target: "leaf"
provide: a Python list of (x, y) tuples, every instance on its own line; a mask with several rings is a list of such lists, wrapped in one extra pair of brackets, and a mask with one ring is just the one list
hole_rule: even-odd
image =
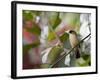
[(89, 57), (87, 60), (84, 60), (82, 57), (76, 60), (77, 67), (78, 66), (89, 66), (90, 65), (89, 61), (90, 63), (89, 59), (90, 61)]
[(41, 43), (39, 42), (33, 42), (35, 43), (24, 45), (23, 46), (23, 52), (24, 54), (28, 53), (28, 51), (32, 48), (38, 47), (37, 46)]
[(66, 33), (64, 33), (64, 34), (60, 36), (61, 43), (62, 41), (63, 43), (67, 41), (69, 39), (69, 35)]
[(86, 54), (82, 54), (82, 58), (86, 61), (88, 65), (91, 65), (91, 56), (90, 55), (85, 53)]
[(33, 14), (29, 11), (23, 11), (23, 18), (27, 21), (34, 19), (33, 18)]
[(54, 32), (49, 31), (48, 38), (47, 36), (48, 41), (51, 41), (55, 39), (56, 37), (54, 33)]
[(56, 27), (60, 24), (61, 20), (59, 17), (59, 13), (57, 12), (47, 12), (46, 16), (47, 15), (48, 15), (49, 27), (49, 31), (48, 38), (47, 36), (48, 41), (54, 40), (56, 37), (55, 31), (54, 33)]
[[(66, 42), (68, 40), (69, 36), (67, 33), (65, 33), (59, 37), (62, 43), (63, 41), (63, 43)], [(55, 39), (56, 37), (55, 33), (51, 31), (49, 31), (48, 37), (48, 41), (51, 41)]]
[(39, 35), (41, 34), (41, 30), (37, 24), (34, 24), (32, 28), (25, 27), (27, 31), (34, 34)]
[(48, 55), (47, 62), (47, 63), (51, 64), (57, 60), (60, 55), (63, 51), (63, 48), (62, 47), (58, 45), (59, 46), (54, 46), (51, 50)]
[(28, 10), (23, 10), (23, 16), (26, 21), (32, 20), (35, 21), (36, 17), (40, 15), (42, 13), (40, 11), (36, 11)]
[(88, 54), (83, 54), (82, 56), (84, 60), (86, 60), (91, 56)]
[(59, 17), (59, 12), (54, 23), (52, 27), (53, 27), (54, 30), (59, 24), (60, 24), (61, 20)]
[(79, 66), (86, 66), (87, 65), (84, 59), (82, 58), (80, 58), (76, 60), (76, 65)]
[(40, 68), (47, 68), (51, 65), (49, 64), (45, 64), (47, 63), (39, 65), (42, 67)]
[(53, 12), (49, 14), (49, 20), (50, 26), (54, 29), (60, 24), (61, 20), (59, 17), (59, 13), (57, 12)]
[(59, 37), (61, 42), (63, 43), (63, 47), (67, 49), (70, 49), (71, 48), (69, 40), (69, 34), (67, 33), (65, 33)]

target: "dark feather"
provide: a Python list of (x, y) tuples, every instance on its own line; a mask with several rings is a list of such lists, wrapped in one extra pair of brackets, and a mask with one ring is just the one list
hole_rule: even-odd
[(78, 48), (75, 50), (75, 52), (76, 58), (80, 58), (80, 52)]

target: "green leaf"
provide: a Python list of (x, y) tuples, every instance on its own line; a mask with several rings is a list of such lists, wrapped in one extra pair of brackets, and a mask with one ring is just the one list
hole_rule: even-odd
[(59, 57), (62, 52), (63, 52), (63, 48), (62, 47), (58, 45), (59, 46), (54, 46), (51, 50), (48, 55), (47, 62), (47, 63), (51, 64), (55, 62)]
[(87, 62), (82, 58), (80, 58), (76, 60), (76, 65), (79, 66), (86, 66), (89, 65), (85, 63)]
[(61, 20), (59, 17), (59, 13), (57, 12), (52, 12), (49, 16), (49, 18), (50, 26), (54, 29), (60, 24)]
[(54, 32), (49, 31), (49, 33), (47, 39), (49, 41), (51, 41), (55, 39), (56, 37), (54, 33)]
[(82, 58), (77, 59), (76, 62), (77, 66), (89, 66), (91, 62), (90, 63), (90, 58), (89, 57), (86, 59), (85, 59), (81, 57)]
[(41, 34), (41, 30), (38, 25), (34, 24), (32, 28), (25, 27), (27, 31), (34, 34), (39, 35)]
[(23, 46), (23, 52), (24, 54), (28, 53), (28, 51), (32, 48), (38, 47), (37, 46), (41, 43), (39, 42), (33, 42), (35, 43), (24, 45)]
[(50, 64), (41, 64), (41, 66), (40, 64), (41, 68), (49, 68)]
[(31, 12), (27, 11), (23, 11), (23, 18), (27, 21), (34, 19), (33, 18), (33, 14)]
[(61, 20), (59, 17), (59, 13), (58, 13), (55, 21), (52, 27), (53, 27), (54, 30), (59, 24), (60, 24)]
[(91, 56), (88, 54), (83, 54), (82, 56), (84, 60), (86, 60)]
[(82, 58), (86, 61), (88, 65), (91, 65), (91, 58), (90, 54), (85, 54), (87, 53), (83, 54), (82, 53)]
[(60, 37), (61, 42), (63, 42), (63, 43), (67, 41), (69, 39), (69, 35), (66, 33), (65, 33), (61, 36)]
[(40, 11), (36, 11), (28, 10), (23, 10), (23, 16), (26, 21), (32, 20), (35, 21), (36, 17), (37, 16), (38, 16), (42, 13)]

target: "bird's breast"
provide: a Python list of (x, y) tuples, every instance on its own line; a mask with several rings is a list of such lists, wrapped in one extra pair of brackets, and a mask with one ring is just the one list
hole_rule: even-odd
[(75, 47), (78, 43), (78, 39), (76, 35), (70, 34), (69, 38), (71, 46), (73, 47), (71, 48)]

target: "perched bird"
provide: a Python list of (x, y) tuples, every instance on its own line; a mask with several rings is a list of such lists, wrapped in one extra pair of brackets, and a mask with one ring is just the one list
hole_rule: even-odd
[[(74, 52), (75, 52), (76, 58), (80, 58), (80, 50), (79, 50), (79, 46), (76, 47), (75, 46), (79, 43), (78, 36), (77, 36), (77, 33), (73, 30), (64, 31), (67, 32), (69, 34), (69, 40), (72, 48), (74, 48)], [(75, 47), (75, 48), (74, 48)]]

